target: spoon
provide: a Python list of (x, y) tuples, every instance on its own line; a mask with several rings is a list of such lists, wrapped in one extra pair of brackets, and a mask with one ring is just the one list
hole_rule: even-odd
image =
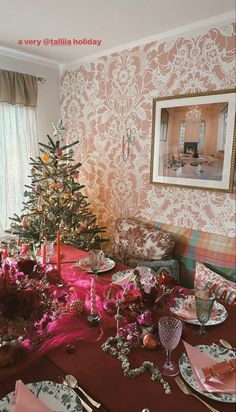
[(228, 349), (234, 350), (235, 352), (236, 348), (232, 347), (232, 345), (230, 343), (223, 339), (220, 339), (219, 341), (222, 346)]
[[(86, 403), (83, 399), (80, 398), (81, 403), (83, 408), (88, 412), (92, 412), (93, 411), (91, 407), (87, 404)], [(67, 386), (77, 395), (77, 394), (69, 384), (65, 381), (63, 377), (59, 376), (58, 377), (58, 381), (63, 384)]]
[(78, 382), (76, 378), (72, 375), (71, 376), (70, 374), (65, 376), (65, 380), (70, 387), (73, 388), (78, 388), (90, 402), (93, 405), (97, 408), (98, 408), (102, 405), (101, 404), (97, 402), (88, 395), (82, 388), (78, 386)]

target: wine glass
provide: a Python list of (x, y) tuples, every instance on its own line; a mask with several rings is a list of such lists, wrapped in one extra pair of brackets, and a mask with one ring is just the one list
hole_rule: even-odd
[(215, 295), (208, 296), (204, 296), (200, 294), (199, 295), (195, 295), (195, 299), (196, 311), (197, 318), (200, 323), (200, 328), (197, 333), (198, 334), (202, 336), (207, 336), (208, 334), (205, 329), (205, 325), (206, 325), (210, 317), (212, 310), (215, 298)]
[(94, 249), (93, 249), (88, 252), (89, 254), (89, 261), (92, 273), (96, 275), (99, 271), (101, 267), (102, 258), (103, 254), (102, 250)]
[(160, 318), (158, 322), (158, 326), (159, 338), (162, 345), (166, 351), (166, 361), (161, 368), (163, 375), (170, 376), (174, 376), (179, 373), (179, 369), (178, 364), (171, 361), (171, 354), (172, 350), (176, 348), (180, 340), (182, 332), (182, 321), (174, 317), (169, 316), (165, 316)]

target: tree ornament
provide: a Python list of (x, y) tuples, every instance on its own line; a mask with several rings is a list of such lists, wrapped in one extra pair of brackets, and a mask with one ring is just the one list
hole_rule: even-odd
[(53, 220), (55, 217), (55, 215), (51, 212), (49, 212), (47, 216), (48, 220)]
[(48, 163), (49, 161), (50, 156), (49, 153), (43, 153), (42, 155), (42, 159), (44, 163)]
[(55, 156), (58, 158), (60, 158), (62, 155), (63, 154), (62, 149), (58, 148), (55, 150)]
[(40, 195), (38, 199), (37, 205), (37, 209), (38, 211), (42, 211), (43, 210), (44, 200), (42, 195)]
[(80, 232), (87, 230), (87, 226), (84, 224), (80, 224), (79, 229)]
[(24, 228), (28, 228), (29, 226), (29, 219), (27, 217), (23, 217), (21, 222), (20, 225), (20, 226)]
[(42, 188), (40, 184), (38, 184), (35, 186), (35, 190), (37, 193), (41, 191)]
[(58, 136), (62, 141), (65, 133), (66, 133), (66, 129), (64, 127), (62, 123), (62, 119), (60, 119), (56, 127), (53, 123), (52, 123), (54, 130), (53, 137), (57, 137)]

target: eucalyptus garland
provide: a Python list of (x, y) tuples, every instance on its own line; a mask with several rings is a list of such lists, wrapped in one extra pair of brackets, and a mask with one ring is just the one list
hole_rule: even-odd
[(149, 371), (151, 375), (151, 379), (154, 381), (159, 381), (163, 386), (164, 390), (166, 394), (171, 394), (171, 389), (169, 383), (164, 380), (158, 368), (154, 364), (153, 362), (148, 361), (144, 361), (142, 365), (138, 368), (130, 369), (130, 363), (128, 359), (128, 355), (131, 351), (132, 345), (131, 343), (126, 341), (120, 336), (115, 337), (109, 337), (106, 341), (102, 346), (102, 350), (110, 355), (115, 357), (120, 361), (124, 376), (130, 378), (134, 378), (148, 371)]

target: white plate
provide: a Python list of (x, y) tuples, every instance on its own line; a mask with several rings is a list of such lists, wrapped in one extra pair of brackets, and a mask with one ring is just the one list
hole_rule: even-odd
[[(193, 375), (191, 366), (189, 362), (187, 354), (183, 353), (179, 360), (179, 364), (180, 372), (184, 380), (195, 390), (201, 394), (211, 399), (223, 402), (232, 403), (236, 402), (236, 393), (215, 393), (205, 392), (200, 389)], [(212, 346), (204, 345), (197, 345), (196, 348), (210, 356), (214, 358), (218, 362), (231, 359), (235, 357), (235, 351), (221, 348), (216, 345), (210, 345)]]
[[(61, 384), (50, 381), (40, 381), (42, 382), (37, 382), (26, 385), (36, 397), (38, 397), (47, 406), (56, 412), (82, 412), (83, 410), (80, 399), (75, 393), (66, 386)], [(12, 412), (15, 392), (11, 392), (0, 401), (0, 412)]]
[[(106, 272), (114, 268), (115, 266), (115, 261), (109, 258), (105, 258), (106, 264), (106, 265), (99, 270), (98, 273), (101, 273)], [(81, 263), (81, 265), (79, 261), (78, 261), (75, 266), (89, 273), (92, 273), (92, 271), (89, 264), (85, 264)]]
[[(211, 326), (222, 323), (227, 319), (228, 313), (224, 306), (221, 304), (215, 301), (214, 303), (213, 310), (217, 310), (217, 314), (215, 318), (208, 321), (206, 325)], [(180, 298), (176, 298), (176, 305), (172, 307), (170, 307), (171, 312), (177, 315), (178, 317), (178, 313), (177, 313), (181, 306), (184, 300), (185, 299)], [(179, 318), (184, 321), (195, 325), (200, 325), (200, 322), (196, 319), (190, 319), (182, 318), (180, 315)]]

